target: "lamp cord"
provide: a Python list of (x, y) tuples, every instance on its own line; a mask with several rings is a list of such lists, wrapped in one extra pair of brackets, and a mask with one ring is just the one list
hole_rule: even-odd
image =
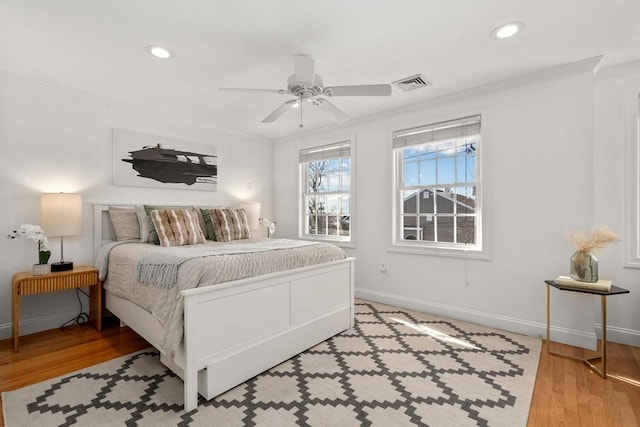
[(78, 325), (85, 326), (89, 323), (89, 315), (83, 311), (82, 300), (81, 302), (80, 293), (81, 293), (88, 297), (90, 296), (86, 293), (78, 288), (75, 288), (77, 297), (80, 307), (80, 313), (60, 326), (61, 331), (76, 324)]

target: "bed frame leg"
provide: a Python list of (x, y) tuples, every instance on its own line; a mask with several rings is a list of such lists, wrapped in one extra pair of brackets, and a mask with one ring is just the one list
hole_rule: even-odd
[(185, 371), (184, 376), (184, 408), (185, 412), (193, 410), (197, 408), (198, 401), (197, 380), (197, 371), (194, 373)]

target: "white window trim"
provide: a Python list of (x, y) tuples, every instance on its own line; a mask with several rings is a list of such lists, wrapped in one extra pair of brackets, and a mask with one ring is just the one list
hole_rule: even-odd
[(627, 89), (627, 158), (625, 176), (625, 205), (625, 230), (624, 239), (625, 267), (636, 268), (640, 268), (640, 122), (640, 85), (636, 85)]
[[(356, 161), (357, 147), (355, 134), (339, 135), (310, 142), (301, 143), (296, 146), (296, 156), (298, 180), (297, 192), (298, 202), (298, 212), (297, 216), (298, 226), (298, 239), (312, 241), (328, 242), (344, 248), (350, 248), (352, 249), (356, 247), (356, 226), (357, 222), (356, 215)], [(350, 241), (341, 240), (330, 236), (311, 236), (304, 233), (304, 227), (303, 220), (306, 210), (303, 193), (306, 184), (303, 180), (301, 170), (301, 166), (298, 161), (298, 153), (302, 150), (334, 144), (341, 141), (349, 141), (350, 147), (350, 159), (351, 167), (350, 176), (350, 217), (351, 225), (350, 236)]]
[[(491, 260), (491, 254), (489, 217), (487, 205), (487, 181), (483, 169), (487, 136), (490, 132), (490, 114), (481, 108), (475, 110), (436, 117), (427, 117), (417, 122), (407, 123), (395, 126), (388, 131), (388, 136), (390, 141), (392, 178), (391, 183), (391, 203), (392, 207), (390, 241), (387, 251), (389, 252), (470, 259)], [(481, 249), (475, 250), (442, 242), (434, 242), (423, 244), (411, 241), (407, 242), (399, 238), (402, 232), (399, 219), (400, 213), (400, 207), (398, 206), (397, 189), (396, 185), (400, 179), (398, 167), (399, 163), (393, 150), (393, 133), (405, 129), (422, 126), (431, 123), (438, 123), (476, 115), (480, 115), (482, 119), (481, 128), (481, 143), (476, 152), (480, 161), (476, 164), (478, 177), (477, 182), (477, 198), (480, 208), (478, 212), (478, 227), (480, 231), (478, 237)]]

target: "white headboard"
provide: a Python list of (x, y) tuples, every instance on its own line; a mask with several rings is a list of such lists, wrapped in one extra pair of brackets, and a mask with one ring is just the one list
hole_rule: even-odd
[(94, 260), (97, 250), (105, 244), (111, 242), (116, 241), (115, 231), (111, 223), (109, 216), (109, 207), (128, 208), (135, 208), (135, 205), (115, 204), (93, 204), (93, 244)]

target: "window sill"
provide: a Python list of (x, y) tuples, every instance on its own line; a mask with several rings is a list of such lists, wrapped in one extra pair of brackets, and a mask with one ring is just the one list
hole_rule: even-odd
[(491, 255), (487, 249), (481, 251), (450, 248), (428, 247), (413, 245), (395, 244), (386, 249), (388, 252), (403, 253), (420, 255), (458, 258), (475, 259), (489, 261), (491, 260)]
[(320, 242), (329, 243), (333, 244), (339, 247), (344, 248), (355, 249), (355, 242), (351, 241), (343, 241), (335, 239), (325, 238), (317, 238), (306, 236), (299, 236), (298, 239), (301, 240)]

